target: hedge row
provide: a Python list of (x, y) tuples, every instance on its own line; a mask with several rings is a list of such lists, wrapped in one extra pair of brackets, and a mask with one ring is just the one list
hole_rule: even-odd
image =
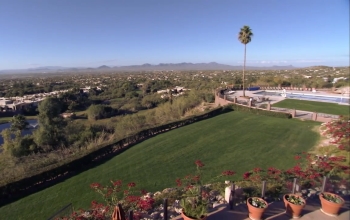
[(161, 133), (206, 119), (207, 119), (232, 110), (231, 108), (223, 107), (219, 107), (210, 111), (183, 119), (140, 131), (132, 135), (112, 143), (101, 146), (98, 149), (91, 152), (85, 152), (85, 155), (82, 154), (78, 155), (74, 158), (68, 158), (59, 164), (52, 165), (50, 168), (46, 168), (31, 174), (27, 177), (20, 180), (9, 183), (0, 187), (0, 206), (7, 204), (15, 200), (53, 185), (70, 177), (102, 163), (114, 156), (119, 154), (135, 144), (139, 143), (141, 141)]
[(289, 113), (273, 111), (266, 110), (264, 109), (251, 107), (243, 105), (235, 104), (233, 104), (235, 103), (227, 105), (230, 106), (227, 108), (230, 108), (235, 111), (248, 112), (258, 115), (264, 115), (279, 118), (292, 118), (292, 115)]

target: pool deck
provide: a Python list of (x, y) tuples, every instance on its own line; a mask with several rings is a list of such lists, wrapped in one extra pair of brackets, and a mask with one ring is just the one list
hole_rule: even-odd
[[(349, 98), (350, 96), (349, 94), (343, 94), (345, 95), (329, 92), (323, 91), (319, 91), (315, 92), (309, 91), (289, 90), (286, 90), (287, 93), (295, 93), (313, 95), (321, 95), (337, 97), (342, 98), (340, 97), (345, 97)], [(258, 90), (254, 91), (245, 91), (245, 95), (247, 96), (254, 97), (260, 97), (262, 96), (269, 97), (270, 103), (272, 104), (276, 103), (285, 99), (284, 97), (280, 96), (272, 96), (259, 94), (255, 94), (255, 93), (264, 91), (266, 90)], [(234, 94), (228, 95), (232, 97), (236, 96), (243, 96), (243, 91), (236, 91)], [(267, 90), (265, 91), (278, 92), (282, 92), (282, 90)], [(318, 100), (316, 101), (320, 102), (324, 102), (326, 101)], [(346, 103), (339, 103), (342, 104), (346, 105)], [(329, 103), (333, 103), (335, 102), (331, 102)], [(317, 100), (312, 100), (315, 101)]]

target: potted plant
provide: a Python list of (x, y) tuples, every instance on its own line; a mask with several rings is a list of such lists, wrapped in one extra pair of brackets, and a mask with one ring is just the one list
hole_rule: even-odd
[(337, 195), (332, 193), (326, 192), (322, 193), (319, 196), (321, 203), (321, 211), (327, 215), (333, 216), (337, 216), (340, 209), (343, 205), (345, 203), (344, 199)]
[(283, 198), (285, 205), (286, 209), (286, 213), (290, 215), (293, 218), (299, 218), (301, 215), (301, 213), (306, 204), (306, 202), (302, 197), (295, 194), (287, 194), (283, 196)]
[(184, 220), (190, 220), (199, 219), (204, 220), (207, 218), (209, 199), (200, 195), (200, 191), (201, 191), (200, 187), (197, 186), (190, 189), (189, 189), (193, 195), (184, 197), (180, 200), (180, 204), (182, 208), (182, 212), (181, 214)]
[[(208, 209), (210, 206), (210, 202), (209, 191), (208, 187), (202, 185), (201, 177), (202, 173), (201, 172), (201, 168), (205, 165), (199, 160), (195, 161), (197, 169), (195, 175), (188, 175), (181, 179), (176, 180), (178, 186), (182, 187), (183, 194), (180, 203), (182, 210), (181, 215), (184, 220), (206, 220), (208, 213)], [(212, 179), (220, 177), (225, 176), (225, 177), (233, 175), (235, 173), (229, 170), (222, 172), (222, 174)]]
[(247, 203), (249, 214), (249, 218), (253, 220), (259, 220), (261, 219), (264, 212), (267, 208), (268, 207), (268, 203), (263, 199), (258, 197), (251, 197), (247, 199)]

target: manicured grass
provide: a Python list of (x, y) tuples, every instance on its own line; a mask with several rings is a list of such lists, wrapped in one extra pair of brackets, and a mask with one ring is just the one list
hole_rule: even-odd
[(339, 105), (334, 103), (318, 102), (312, 101), (298, 100), (290, 99), (286, 99), (284, 100), (279, 102), (272, 105), (272, 106), (277, 107), (293, 109), (308, 111), (322, 113), (338, 115), (349, 115), (350, 107), (350, 106), (346, 105)]
[(205, 164), (203, 178), (207, 180), (219, 174), (223, 171), (230, 169), (236, 171), (236, 179), (241, 179), (243, 173), (255, 167), (261, 167), (266, 168), (272, 166), (280, 168), (287, 168), (293, 166), (295, 162), (293, 156), (297, 153), (310, 150), (319, 140), (319, 134), (313, 131), (314, 126), (319, 126), (318, 122), (276, 118), (265, 116), (259, 116), (235, 111), (218, 116), (159, 135), (134, 146), (130, 149), (99, 166), (79, 174), (61, 183), (0, 208), (1, 217), (8, 219), (45, 219), (67, 204), (72, 203), (77, 208), (87, 208), (92, 200), (99, 200), (100, 196), (89, 188), (90, 183), (97, 182), (107, 184), (112, 180), (120, 179), (126, 182), (135, 182), (139, 186), (149, 191), (161, 190), (168, 187), (176, 187), (175, 179), (191, 173), (195, 170), (194, 160), (200, 159)]
[[(0, 124), (2, 124), (9, 123), (13, 117), (1, 117), (0, 120)], [(27, 120), (37, 119), (37, 116), (25, 116)]]

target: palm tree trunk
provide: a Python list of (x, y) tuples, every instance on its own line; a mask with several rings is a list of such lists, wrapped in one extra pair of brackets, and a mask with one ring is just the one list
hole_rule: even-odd
[(243, 78), (242, 76), (243, 80), (242, 78), (243, 83), (242, 81), (243, 87), (243, 97), (245, 97), (245, 72), (246, 58), (246, 45), (245, 43), (244, 52), (244, 59), (243, 74)]

